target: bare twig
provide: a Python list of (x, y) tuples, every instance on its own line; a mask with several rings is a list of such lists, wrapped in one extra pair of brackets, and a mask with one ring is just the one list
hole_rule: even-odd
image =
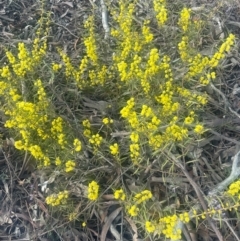
[(238, 241), (240, 241), (239, 237), (238, 236), (235, 231), (234, 231), (232, 227), (229, 223), (228, 220), (224, 219), (223, 220), (227, 225), (228, 227), (231, 231), (237, 240)]
[(110, 30), (108, 23), (107, 14), (107, 8), (105, 4), (104, 0), (101, 0), (101, 4), (102, 18), (102, 24), (105, 31), (105, 37), (103, 38), (108, 39)]
[(227, 99), (225, 95), (211, 83), (210, 85), (213, 90), (219, 94), (222, 98), (224, 102), (225, 106), (225, 112), (227, 107), (228, 109), (230, 105), (230, 104)]
[(74, 34), (66, 27), (60, 24), (56, 23), (53, 23), (56, 25), (63, 28), (67, 31), (73, 36), (76, 38), (80, 38)]
[(220, 134), (221, 133), (219, 133), (215, 131), (210, 129), (209, 131), (208, 129), (208, 131), (217, 136), (221, 138), (236, 144), (236, 145), (240, 145), (240, 142), (235, 140), (235, 139), (230, 138)]
[(229, 177), (228, 177), (223, 181), (220, 183), (213, 189), (209, 192), (209, 195), (213, 195), (219, 192), (223, 192), (227, 187), (239, 177), (240, 173), (240, 150), (234, 157), (232, 167), (232, 169)]

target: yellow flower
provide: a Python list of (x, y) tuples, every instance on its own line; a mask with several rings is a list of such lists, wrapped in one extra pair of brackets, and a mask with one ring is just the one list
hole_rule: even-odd
[(79, 139), (74, 139), (74, 143), (73, 143), (75, 151), (77, 152), (81, 151), (81, 147), (82, 149), (81, 144), (81, 143)]
[(105, 124), (106, 125), (110, 123), (113, 123), (113, 120), (108, 118), (104, 118), (102, 121), (104, 125)]
[(89, 140), (90, 143), (96, 146), (100, 146), (101, 143), (103, 138), (98, 134), (94, 135), (92, 135), (92, 136)]
[(124, 201), (126, 197), (125, 193), (124, 193), (123, 189), (118, 189), (120, 190), (116, 190), (114, 193), (114, 198), (120, 200)]
[(114, 143), (114, 144), (110, 146), (110, 151), (112, 155), (116, 155), (119, 154), (119, 147), (117, 143)]
[(141, 192), (136, 194), (134, 197), (134, 202), (135, 200), (137, 204), (139, 204), (152, 198), (152, 194), (151, 191), (147, 190), (145, 190)]
[(136, 205), (132, 205), (132, 206), (128, 208), (128, 212), (130, 216), (134, 217), (135, 215), (136, 217), (139, 211), (139, 209)]
[(189, 125), (190, 123), (191, 125), (194, 120), (194, 118), (190, 116), (189, 116), (185, 118), (184, 123), (188, 125)]
[(68, 160), (65, 164), (65, 171), (68, 172), (69, 172), (73, 171), (76, 165), (76, 163), (74, 161), (70, 160)]
[(191, 9), (183, 8), (181, 12), (179, 22), (178, 21), (179, 26), (183, 29), (184, 33), (188, 28), (190, 17)]
[(89, 120), (87, 119), (82, 121), (83, 126), (89, 129), (91, 128), (91, 124)]
[(187, 212), (183, 212), (185, 213), (180, 214), (180, 220), (184, 222), (184, 223), (188, 223), (190, 221), (190, 217), (188, 213)]
[(60, 192), (57, 194), (53, 194), (47, 197), (46, 198), (46, 203), (49, 205), (53, 206), (57, 206), (61, 204), (65, 204), (67, 199), (68, 199), (69, 193), (69, 192), (65, 190), (65, 191)]
[(77, 213), (75, 212), (73, 212), (69, 214), (68, 217), (69, 221), (73, 221), (76, 220), (77, 216)]
[(57, 157), (55, 161), (55, 163), (57, 166), (61, 165), (62, 162), (61, 161), (59, 157)]
[(99, 186), (96, 181), (91, 181), (93, 182), (89, 183), (88, 188), (88, 197), (89, 199), (95, 201), (93, 200), (97, 200), (98, 196), (99, 188)]
[(204, 127), (201, 125), (199, 124), (195, 126), (194, 131), (194, 132), (198, 134), (202, 134), (204, 131)]
[(57, 64), (56, 63), (52, 64), (52, 69), (55, 73), (56, 72), (62, 67), (61, 64)]
[(83, 222), (82, 225), (82, 227), (85, 227), (86, 226), (86, 222)]
[(138, 133), (134, 132), (133, 131), (130, 135), (130, 138), (133, 143), (137, 143), (139, 141), (139, 137)]
[(146, 221), (145, 226), (145, 230), (146, 228), (147, 232), (151, 233), (155, 231), (156, 229), (155, 225), (149, 221)]

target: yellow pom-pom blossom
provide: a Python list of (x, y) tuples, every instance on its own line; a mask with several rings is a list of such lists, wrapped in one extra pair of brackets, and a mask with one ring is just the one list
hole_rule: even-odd
[(145, 224), (145, 228), (147, 232), (151, 233), (155, 231), (156, 230), (156, 226), (151, 222), (150, 221), (146, 221)]
[(53, 63), (52, 65), (52, 69), (55, 73), (56, 72), (60, 69), (61, 69), (62, 65), (60, 64)]
[(65, 191), (60, 192), (57, 194), (53, 194), (47, 197), (46, 199), (46, 203), (49, 205), (53, 206), (57, 206), (61, 204), (65, 204), (67, 199), (68, 199), (69, 195), (69, 192), (65, 190)]
[(202, 134), (204, 131), (204, 127), (202, 125), (198, 124), (197, 124), (194, 129), (194, 132), (198, 134)]
[(92, 135), (92, 136), (89, 140), (90, 143), (94, 145), (99, 147), (102, 142), (103, 138), (98, 134), (94, 135)]
[(189, 24), (191, 9), (183, 8), (180, 14), (180, 18), (178, 22), (179, 26), (181, 27), (184, 32), (186, 32), (188, 28)]
[(93, 201), (97, 200), (98, 196), (99, 188), (99, 186), (96, 181), (91, 181), (93, 182), (89, 183), (88, 188), (88, 198)]
[(135, 205), (131, 205), (133, 206), (128, 207), (128, 214), (133, 217), (137, 216), (139, 211), (139, 208)]
[(74, 139), (73, 146), (74, 144), (74, 148), (76, 152), (80, 152), (82, 147), (81, 145), (81, 141), (78, 139)]
[(97, 52), (96, 37), (95, 39), (94, 32), (94, 17), (92, 16), (90, 16), (85, 23), (84, 26), (89, 31), (89, 35), (88, 37), (84, 39), (84, 44), (86, 48), (87, 56), (92, 60), (93, 64), (96, 64), (98, 59)]
[(135, 204), (139, 204), (152, 198), (152, 194), (151, 191), (147, 190), (145, 190), (141, 192), (136, 194), (134, 197), (134, 201), (137, 203)]
[(102, 120), (103, 124), (107, 125), (114, 122), (113, 121), (113, 120), (109, 118), (105, 117), (107, 118), (105, 118)]
[(82, 121), (82, 125), (86, 128), (90, 129), (91, 128), (91, 124), (89, 120), (87, 119)]
[(69, 172), (73, 171), (76, 165), (76, 163), (74, 161), (70, 160), (68, 160), (65, 164), (65, 171), (68, 172)]
[(154, 9), (156, 13), (156, 18), (158, 22), (158, 25), (161, 26), (166, 22), (167, 18), (167, 10), (165, 6), (165, 0), (154, 0), (153, 3)]
[(130, 134), (130, 138), (133, 143), (138, 143), (139, 139), (139, 134), (137, 132), (133, 132)]
[(119, 154), (119, 147), (117, 143), (114, 143), (114, 144), (110, 146), (110, 150), (111, 154), (115, 156), (115, 155)]
[(58, 156), (55, 160), (55, 165), (57, 166), (61, 165), (62, 162)]
[(118, 189), (120, 190), (116, 190), (114, 193), (114, 197), (115, 199), (124, 201), (126, 197), (125, 193), (124, 193), (123, 189)]
[(182, 222), (187, 223), (190, 221), (190, 217), (188, 213), (186, 212), (185, 212), (181, 214), (180, 215), (179, 217)]
[(68, 217), (69, 221), (73, 221), (77, 219), (78, 214), (75, 212), (73, 212), (69, 214)]
[(153, 39), (153, 35), (150, 31), (148, 24), (149, 24), (149, 21), (146, 21), (145, 19), (144, 24), (142, 28), (142, 34), (144, 37), (145, 44), (146, 43), (150, 43)]
[(173, 214), (175, 215), (170, 216), (166, 216), (162, 218), (160, 218), (159, 223), (162, 227), (163, 226), (162, 232), (166, 237), (167, 238), (173, 240), (177, 240), (181, 239), (181, 230), (179, 229), (176, 230), (176, 226), (178, 219), (177, 215)]
[(228, 194), (232, 196), (235, 196), (240, 194), (240, 180), (233, 182), (229, 187), (227, 191)]

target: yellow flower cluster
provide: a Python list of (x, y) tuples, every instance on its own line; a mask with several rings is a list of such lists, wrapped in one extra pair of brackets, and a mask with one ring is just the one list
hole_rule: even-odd
[(66, 138), (66, 136), (63, 132), (63, 124), (64, 122), (62, 118), (60, 117), (58, 117), (54, 119), (51, 124), (51, 133), (54, 138), (58, 141), (59, 146), (63, 149), (64, 149), (67, 143)]
[(214, 68), (214, 67), (218, 66), (220, 60), (224, 58), (225, 57), (225, 53), (229, 51), (231, 47), (234, 43), (235, 37), (233, 34), (230, 34), (226, 40), (220, 47), (219, 49), (213, 56), (210, 60), (209, 63), (210, 67)]
[(233, 182), (229, 187), (227, 191), (227, 195), (228, 194), (232, 196), (238, 196), (239, 200), (240, 198), (240, 180), (236, 180), (238, 181)]
[(160, 26), (164, 25), (165, 21), (166, 23), (167, 17), (167, 10), (165, 4), (166, 6), (165, 0), (154, 0), (153, 2), (153, 6), (156, 14), (156, 18), (158, 22), (159, 27)]
[(150, 31), (150, 29), (148, 25), (149, 23), (149, 21), (145, 20), (142, 28), (142, 34), (144, 38), (144, 43), (146, 44), (152, 42), (153, 38), (153, 35)]
[(69, 196), (69, 192), (65, 190), (65, 191), (60, 192), (57, 194), (53, 194), (47, 197), (46, 198), (46, 203), (51, 206), (58, 206), (62, 204), (62, 205), (67, 203), (66, 202)]
[(71, 212), (68, 216), (69, 221), (73, 221), (77, 219), (78, 214), (75, 212)]
[(49, 102), (46, 97), (46, 93), (44, 89), (42, 81), (39, 78), (34, 84), (35, 88), (36, 86), (38, 98), (39, 103), (43, 104), (42, 105), (43, 110), (44, 108), (47, 109), (49, 105)]
[(75, 161), (69, 160), (65, 163), (65, 172), (69, 172), (73, 171), (76, 165), (76, 163), (74, 162)]
[(133, 201), (135, 204), (131, 206), (127, 207), (128, 213), (129, 215), (133, 217), (138, 215), (139, 209), (138, 205), (142, 204), (143, 202), (147, 201), (152, 198), (152, 194), (151, 191), (147, 190), (143, 190), (142, 192), (135, 194), (134, 198), (133, 196)]
[(195, 115), (194, 111), (191, 111), (189, 115), (184, 119), (184, 124), (189, 125), (193, 123), (194, 121), (194, 113)]
[(118, 189), (120, 190), (116, 190), (114, 193), (114, 197), (115, 199), (124, 201), (126, 198), (126, 196), (123, 190), (124, 189)]
[(87, 20), (84, 25), (85, 29), (88, 29), (89, 35), (90, 36), (84, 39), (84, 43), (86, 48), (86, 53), (87, 55), (94, 65), (96, 65), (98, 60), (97, 52), (96, 39), (94, 35), (94, 17), (92, 16), (90, 16)]
[(147, 61), (146, 67), (144, 73), (140, 76), (141, 78), (141, 85), (143, 89), (143, 91), (147, 94), (148, 94), (150, 90), (150, 86), (149, 79), (150, 81), (152, 77), (156, 75), (159, 70), (159, 63), (158, 65), (159, 60), (159, 56), (158, 49), (156, 48), (152, 48), (149, 53), (149, 57)]
[(136, 204), (140, 204), (152, 198), (152, 194), (151, 191), (147, 190), (145, 190), (141, 192), (136, 194), (134, 197), (134, 202), (135, 200)]
[(127, 70), (126, 72), (127, 68), (127, 63), (124, 61), (122, 61), (118, 63), (117, 66), (119, 73), (121, 81), (123, 81), (127, 80)]
[(130, 156), (134, 164), (137, 164), (139, 160), (140, 154), (140, 147), (138, 143), (132, 143), (129, 148), (130, 150)]
[[(33, 42), (33, 49), (30, 53), (26, 48), (25, 44), (20, 42), (18, 45), (18, 53), (16, 58), (11, 52), (7, 51), (6, 50), (6, 55), (8, 59), (9, 63), (10, 63), (14, 73), (19, 77), (23, 77), (26, 75), (27, 71), (28, 73), (34, 70), (34, 69), (44, 56), (45, 56), (46, 52), (47, 45), (46, 44), (46, 40), (44, 40), (42, 45), (37, 37)], [(10, 78), (10, 74), (8, 65), (4, 68), (0, 69), (1, 76), (4, 77)]]
[(131, 205), (133, 206), (130, 206), (127, 208), (128, 212), (129, 215), (133, 217), (137, 216), (139, 211), (139, 208), (135, 205)]
[(58, 52), (62, 59), (64, 63), (65, 67), (65, 73), (66, 77), (70, 77), (72, 76), (77, 79), (78, 77), (76, 73), (75, 69), (72, 64), (70, 59), (67, 55), (67, 54), (62, 51), (63, 50), (58, 49)]
[(171, 216), (166, 216), (162, 218), (160, 218), (159, 223), (163, 226), (162, 231), (166, 238), (170, 238), (172, 240), (177, 240), (181, 239), (181, 230), (179, 229), (175, 230), (178, 219), (177, 215), (173, 215)]
[(139, 134), (137, 132), (133, 132), (130, 134), (130, 138), (133, 143), (138, 143), (139, 141)]
[(133, 110), (134, 104), (135, 106), (135, 101), (133, 97), (131, 98), (127, 101), (127, 105), (125, 107), (124, 106), (120, 112), (121, 116), (126, 119), (127, 119), (129, 123), (131, 126), (131, 127), (135, 128), (139, 125), (137, 117), (137, 113), (134, 111)]
[(105, 117), (107, 118), (103, 118), (102, 123), (103, 121), (103, 124), (107, 125), (111, 123), (112, 125), (113, 121), (113, 120), (109, 118)]
[(98, 134), (94, 135), (93, 134), (89, 140), (89, 142), (95, 146), (95, 147), (99, 147), (101, 144), (103, 140), (103, 138)]
[(179, 216), (179, 218), (182, 222), (186, 223), (189, 223), (190, 219), (190, 217), (188, 213), (187, 212), (183, 212), (185, 213), (181, 213)]
[(119, 147), (117, 143), (112, 144), (114, 145), (110, 145), (109, 149), (110, 147), (110, 150), (111, 154), (115, 156), (119, 154)]
[(194, 132), (198, 134), (201, 134), (205, 131), (203, 125), (199, 124), (197, 124), (194, 129)]
[(174, 140), (181, 141), (188, 136), (188, 129), (180, 126), (179, 125), (172, 123), (174, 124), (172, 124), (166, 128), (166, 133), (169, 137), (169, 138)]
[(147, 232), (152, 233), (156, 230), (156, 226), (151, 222), (150, 221), (146, 221), (145, 224), (145, 228)]
[(161, 234), (165, 234), (163, 235), (167, 238), (169, 238), (172, 240), (177, 240), (181, 239), (181, 230), (179, 229), (177, 229), (177, 224), (178, 220), (180, 220), (184, 223), (189, 223), (190, 221), (190, 217), (188, 213), (187, 212), (183, 212), (185, 213), (181, 213), (178, 217), (176, 214), (172, 215), (168, 215), (163, 217), (159, 219), (159, 222), (155, 221), (151, 221), (147, 220), (145, 223), (145, 230), (149, 233), (155, 232), (160, 235)]
[(181, 11), (180, 16), (178, 23), (181, 28), (184, 32), (186, 32), (188, 28), (190, 19), (191, 9), (185, 8), (184, 7)]
[[(195, 77), (205, 72), (208, 65), (209, 61), (208, 57), (203, 57), (199, 52), (197, 55), (192, 58), (191, 57), (188, 61), (190, 65), (189, 70), (186, 76), (186, 79), (191, 79), (189, 78)], [(186, 49), (185, 51), (187, 51)]]
[(62, 65), (61, 64), (53, 63), (52, 65), (52, 69), (55, 73), (56, 72), (60, 69), (61, 69)]
[(58, 157), (56, 157), (55, 161), (55, 165), (58, 166), (60, 166), (62, 163), (61, 159)]
[(178, 48), (181, 60), (184, 62), (187, 62), (189, 59), (188, 51), (189, 51), (188, 41), (188, 37), (187, 36), (183, 36), (181, 42), (178, 43)]
[(99, 186), (96, 181), (91, 181), (93, 182), (89, 183), (88, 188), (88, 198), (93, 201), (97, 200), (99, 193)]
[(80, 152), (82, 148), (81, 143), (81, 141), (80, 140), (76, 138), (75, 140), (74, 138), (73, 147), (74, 145), (74, 149), (76, 152)]

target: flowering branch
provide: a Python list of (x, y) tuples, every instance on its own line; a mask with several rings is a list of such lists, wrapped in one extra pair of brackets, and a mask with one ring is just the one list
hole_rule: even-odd
[[(233, 161), (231, 174), (225, 180), (220, 183), (208, 193), (208, 197), (212, 196), (219, 192), (223, 192), (227, 187), (239, 177), (240, 173), (240, 151), (238, 151), (238, 152), (234, 157)], [(189, 218), (190, 219), (192, 219), (196, 217), (195, 212), (201, 210), (201, 207), (202, 203), (197, 203), (197, 204), (193, 206), (192, 210), (188, 212)], [(175, 230), (182, 230), (184, 225), (184, 222), (179, 219), (178, 220), (175, 226)], [(172, 155), (171, 156), (171, 157), (175, 163), (176, 164), (179, 166), (179, 163), (182, 170), (182, 166), (178, 160)]]

